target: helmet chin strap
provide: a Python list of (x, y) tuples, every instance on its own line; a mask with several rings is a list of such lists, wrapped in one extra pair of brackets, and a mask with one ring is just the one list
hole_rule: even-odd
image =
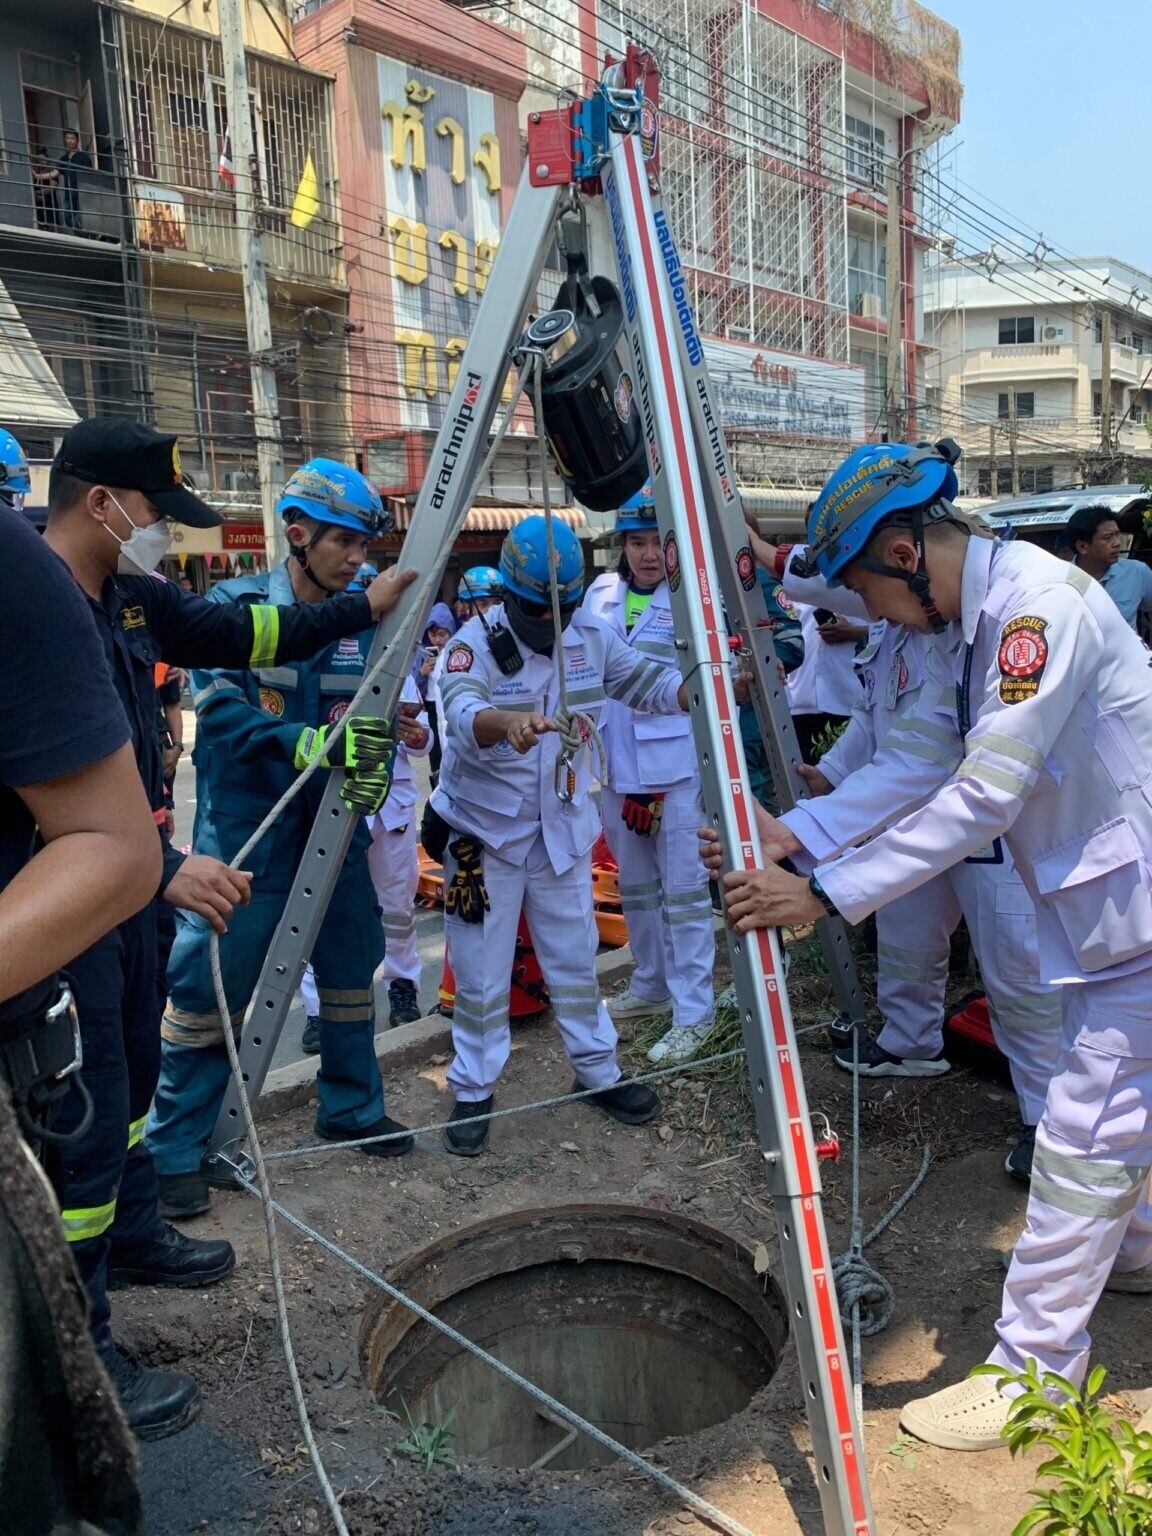
[(904, 581), (912, 594), (916, 597), (927, 617), (933, 633), (942, 634), (948, 626), (942, 617), (931, 594), (925, 551), (923, 513), (920, 507), (913, 512), (913, 525), (911, 531), (917, 554), (917, 568), (912, 572), (863, 556), (859, 557), (855, 563), (873, 572)]
[(305, 544), (299, 545), (291, 544), (291, 555), (295, 559), (314, 586), (327, 595), (339, 595), (347, 589), (343, 587), (332, 588), (320, 581), (308, 561), (308, 552), (312, 546), (322, 535), (324, 529), (322, 528)]

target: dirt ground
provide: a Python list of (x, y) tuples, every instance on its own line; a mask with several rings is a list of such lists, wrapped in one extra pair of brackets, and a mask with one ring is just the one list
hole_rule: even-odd
[[(1003, 1281), (1002, 1258), (1023, 1222), (1024, 1193), (1001, 1168), (1018, 1131), (1015, 1098), (991, 1065), (974, 1061), (939, 1079), (867, 1081), (862, 1092), (862, 1208), (866, 1230), (912, 1181), (928, 1141), (934, 1154), (926, 1184), (867, 1253), (896, 1291), (896, 1313), (887, 1331), (863, 1341), (866, 1458), (878, 1526), (884, 1536), (1007, 1536), (1025, 1508), (1039, 1455), (1013, 1462), (1006, 1451), (971, 1456), (934, 1450), (902, 1437), (896, 1423), (901, 1403), (957, 1379), (989, 1349)], [(683, 1212), (773, 1253), (773, 1227), (742, 1083), (714, 1070), (678, 1076), (664, 1091), (665, 1113), (649, 1127), (628, 1129), (579, 1104), (495, 1122), (489, 1154), (472, 1162), (450, 1158), (431, 1135), (412, 1154), (396, 1162), (332, 1151), (271, 1164), (281, 1203), (379, 1272), (439, 1236), (512, 1210), (599, 1199)], [(204, 1386), (205, 1412), (193, 1430), (145, 1449), (143, 1473), (149, 1536), (320, 1533), (331, 1529), (304, 1456), (275, 1325), (260, 1211), (245, 1193), (224, 1193), (190, 1232), (231, 1238), (238, 1250), (238, 1270), (226, 1285), (198, 1294), (139, 1289), (115, 1296), (116, 1326), (150, 1363), (189, 1370)], [(393, 1448), (404, 1432), (376, 1406), (360, 1377), (356, 1341), (367, 1285), (312, 1242), (280, 1228), (295, 1348), (321, 1450), (353, 1536), (691, 1536), (708, 1528), (636, 1473), (619, 1465), (579, 1474), (507, 1471), (471, 1461), (430, 1471)], [(660, 1443), (652, 1459), (761, 1536), (822, 1533), (794, 1355), (790, 1349), (776, 1378), (735, 1418), (691, 1438)], [(851, 1085), (818, 1032), (801, 1043), (810, 1108), (827, 1114), (843, 1145), (840, 1163), (824, 1163), (825, 1213), (833, 1255), (844, 1250), (849, 1238)], [(1152, 1332), (1148, 1299), (1106, 1295), (1097, 1312), (1093, 1337), (1120, 1411), (1152, 1380)], [(566, 1092), (570, 1079), (554, 1030), (547, 1021), (520, 1027), (498, 1102), (504, 1106)], [(413, 1126), (445, 1119), (451, 1103), (441, 1057), (389, 1077), (389, 1111)], [(790, 988), (798, 1028), (826, 1014), (826, 991), (811, 941), (799, 940)], [(311, 1113), (302, 1109), (265, 1124), (265, 1149), (312, 1143)], [(645, 1037), (625, 1048), (640, 1071)]]

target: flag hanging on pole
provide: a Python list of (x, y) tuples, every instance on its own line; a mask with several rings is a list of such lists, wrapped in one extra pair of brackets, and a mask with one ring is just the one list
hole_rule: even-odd
[(320, 211), (319, 186), (312, 155), (309, 150), (291, 210), (290, 220), (293, 226), (300, 228), (306, 228)]
[(222, 145), (217, 170), (218, 179), (230, 190), (235, 190), (235, 174), (232, 156), (230, 134), (226, 134)]

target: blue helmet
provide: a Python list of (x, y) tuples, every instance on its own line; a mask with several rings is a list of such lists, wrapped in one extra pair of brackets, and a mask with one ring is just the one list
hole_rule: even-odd
[(484, 598), (498, 599), (503, 595), (504, 581), (500, 571), (490, 566), (475, 566), (464, 571), (460, 579), (458, 595), (466, 601)]
[(855, 449), (829, 478), (809, 513), (807, 559), (830, 586), (841, 585), (843, 569), (857, 559), (881, 524), (897, 512), (921, 509), (923, 523), (951, 516), (950, 504), (959, 487), (953, 467), (960, 450), (949, 439), (937, 444), (872, 444)]
[[(551, 602), (546, 520), (543, 515), (535, 514), (526, 518), (508, 533), (501, 548), (500, 570), (507, 591), (529, 602), (546, 604)], [(582, 595), (584, 586), (584, 560), (579, 540), (570, 527), (553, 518), (553, 541), (557, 558), (556, 575), (561, 606), (575, 604)]]
[(10, 431), (0, 428), (0, 501), (5, 502), (16, 510), (22, 510), (25, 496), (31, 492), (31, 480), (27, 458), (20, 444)]
[(386, 514), (378, 491), (359, 471), (332, 459), (317, 457), (309, 460), (291, 475), (276, 505), (276, 512), (287, 521), (291, 521), (293, 513), (301, 513), (321, 523), (347, 528), (373, 537), (391, 531), (394, 521)]
[(614, 531), (617, 535), (629, 532), (648, 532), (657, 530), (656, 514), (651, 484), (650, 480), (634, 495), (622, 504), (617, 512)]
[(365, 590), (377, 577), (379, 573), (377, 569), (373, 564), (366, 562), (359, 568), (353, 581), (349, 584), (348, 591), (356, 592)]

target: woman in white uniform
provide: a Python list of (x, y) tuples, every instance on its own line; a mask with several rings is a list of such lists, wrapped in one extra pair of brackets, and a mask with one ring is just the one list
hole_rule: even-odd
[[(713, 1024), (715, 1010), (712, 975), (715, 951), (712, 910), (706, 874), (699, 857), (696, 831), (704, 817), (696, 753), (687, 716), (657, 715), (608, 700), (601, 727), (609, 768), (601, 803), (605, 833), (619, 867), (620, 899), (636, 964), (629, 990), (606, 1004), (614, 1021), (671, 1012), (671, 1027), (647, 1054), (653, 1063), (670, 1064), (691, 1058)], [(598, 577), (585, 598), (585, 608), (624, 638), (644, 658), (678, 670), (669, 594), (651, 494), (646, 488), (618, 511), (615, 530), (623, 544), (617, 573)]]

